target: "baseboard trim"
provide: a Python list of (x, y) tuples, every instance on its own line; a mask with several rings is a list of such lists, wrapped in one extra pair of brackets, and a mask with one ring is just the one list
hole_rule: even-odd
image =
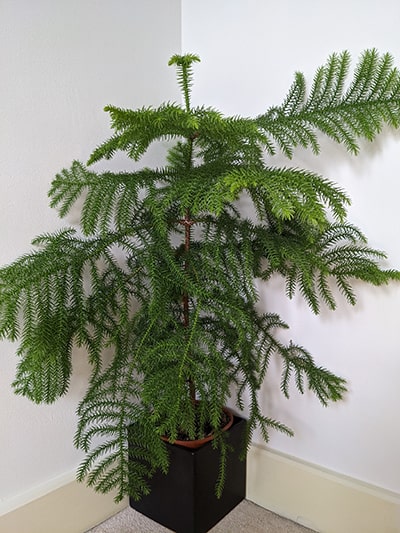
[[(400, 533), (400, 494), (390, 492), (326, 470), (261, 446), (254, 445), (250, 448), (247, 464), (247, 498), (255, 503), (320, 533)], [(0, 531), (11, 533), (82, 533), (128, 506), (127, 499), (117, 505), (113, 502), (114, 494), (102, 495), (96, 493), (81, 483), (75, 482), (75, 473), (68, 473), (12, 500), (0, 503)]]
[(247, 495), (248, 499), (278, 514), (321, 533), (400, 533), (400, 495), (323, 469), (261, 446), (253, 445), (249, 451), (248, 460)]
[(124, 508), (128, 505), (128, 499), (115, 505), (113, 493), (105, 495), (98, 494), (75, 480), (75, 473), (67, 473), (13, 499), (0, 503), (0, 531), (10, 533), (83, 533), (95, 525), (100, 523)]

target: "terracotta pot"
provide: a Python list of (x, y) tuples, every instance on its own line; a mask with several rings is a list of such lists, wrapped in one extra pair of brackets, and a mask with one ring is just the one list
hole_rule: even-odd
[[(172, 444), (182, 446), (187, 448), (196, 449), (202, 446), (206, 443), (214, 439), (214, 434), (211, 434), (201, 439), (193, 440), (176, 440), (172, 442), (167, 438), (169, 437), (162, 436), (161, 439)], [(234, 417), (233, 413), (227, 408), (223, 408), (224, 413), (228, 416), (229, 419), (226, 425), (222, 429), (222, 431), (227, 431), (231, 427), (233, 423)]]

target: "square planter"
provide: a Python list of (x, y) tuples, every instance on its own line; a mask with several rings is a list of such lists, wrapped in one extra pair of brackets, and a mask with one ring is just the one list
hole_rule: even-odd
[(222, 496), (219, 500), (215, 494), (215, 486), (218, 474), (219, 464), (219, 452), (213, 448), (210, 442), (200, 448), (193, 450), (167, 443), (171, 462), (167, 476), (158, 471), (151, 480), (151, 493), (137, 502), (130, 498), (130, 506), (141, 513), (177, 533), (205, 533), (218, 522), (245, 498), (246, 482), (246, 460), (239, 459), (246, 423), (244, 419), (235, 416), (233, 425), (228, 431), (228, 441), (234, 450), (228, 453), (226, 482)]

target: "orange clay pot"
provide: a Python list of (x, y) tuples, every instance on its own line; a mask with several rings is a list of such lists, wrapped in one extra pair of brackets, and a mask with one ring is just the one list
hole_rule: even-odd
[[(211, 434), (201, 439), (193, 440), (176, 440), (172, 442), (166, 436), (162, 436), (161, 439), (172, 444), (181, 446), (187, 448), (195, 449), (199, 448), (209, 441), (213, 440), (215, 434)], [(224, 413), (227, 415), (229, 419), (225, 426), (222, 429), (222, 431), (226, 431), (232, 426), (234, 418), (232, 411), (227, 408), (223, 408)]]

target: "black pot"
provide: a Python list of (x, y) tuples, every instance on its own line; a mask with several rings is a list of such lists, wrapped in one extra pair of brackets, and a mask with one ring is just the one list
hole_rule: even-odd
[(167, 476), (158, 471), (151, 480), (151, 493), (138, 501), (130, 500), (130, 506), (151, 519), (178, 533), (205, 533), (218, 522), (245, 498), (246, 482), (246, 460), (239, 459), (246, 423), (244, 419), (234, 416), (234, 423), (228, 431), (228, 441), (234, 450), (228, 453), (226, 482), (222, 496), (218, 499), (215, 494), (215, 486), (218, 475), (219, 465), (219, 451), (213, 448), (210, 442), (197, 449), (189, 449), (167, 443), (168, 450), (170, 455), (170, 467)]

